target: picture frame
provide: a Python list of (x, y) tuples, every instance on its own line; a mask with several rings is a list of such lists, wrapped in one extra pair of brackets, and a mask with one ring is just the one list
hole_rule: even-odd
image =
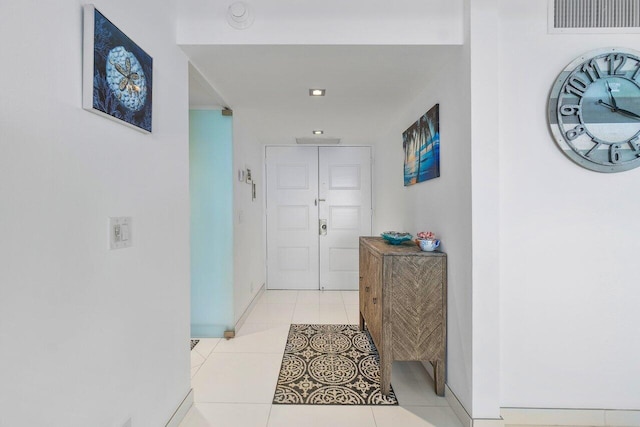
[(406, 130), (402, 133), (404, 156), (404, 187), (408, 186), (421, 182), (436, 178), (440, 176), (440, 139), (439, 116), (439, 104), (436, 104), (430, 109)]
[(153, 59), (141, 48), (91, 4), (86, 4), (83, 10), (84, 21), (83, 28), (83, 108), (87, 110), (145, 133), (152, 133), (152, 113)]

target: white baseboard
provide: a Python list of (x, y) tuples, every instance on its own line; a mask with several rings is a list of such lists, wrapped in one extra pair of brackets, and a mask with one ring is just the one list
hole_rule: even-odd
[(640, 410), (585, 409), (550, 409), (528, 408), (501, 408), (501, 419), (477, 419), (472, 418), (449, 387), (445, 384), (445, 397), (453, 411), (464, 427), (494, 427), (517, 426), (521, 427), (528, 426), (599, 427), (640, 427)]
[(165, 427), (178, 427), (179, 425), (185, 417), (187, 413), (192, 406), (194, 401), (193, 389), (190, 389), (189, 391), (170, 419), (167, 423)]
[(640, 427), (640, 410), (621, 410), (599, 409), (555, 409), (533, 408), (502, 408), (501, 413), (507, 425), (515, 425), (524, 426), (528, 425), (561, 426), (568, 426), (627, 427)]
[(640, 427), (640, 410), (605, 410), (605, 426), (625, 426)]
[(464, 427), (494, 427), (517, 426), (521, 427), (528, 426), (552, 426), (575, 427), (587, 426), (592, 427), (640, 427), (640, 410), (585, 409), (550, 409), (528, 408), (501, 408), (501, 419), (473, 419), (446, 383), (445, 386), (445, 397), (451, 408)]
[(505, 423), (503, 419), (502, 418), (496, 419), (483, 419), (475, 418), (477, 419), (473, 419), (473, 427), (505, 427)]
[(235, 325), (235, 331), (238, 331), (245, 322), (252, 310), (255, 306), (260, 297), (265, 290), (265, 284), (263, 283), (259, 290), (256, 293), (254, 297), (243, 313), (238, 320)]
[(457, 417), (460, 421), (463, 427), (473, 427), (473, 421), (471, 417), (456, 396), (449, 387), (448, 384), (445, 384), (445, 397), (451, 408)]
[(446, 383), (445, 385), (445, 397), (451, 408), (461, 423), (463, 427), (505, 427), (505, 420), (501, 418), (489, 419), (472, 418), (456, 396)]

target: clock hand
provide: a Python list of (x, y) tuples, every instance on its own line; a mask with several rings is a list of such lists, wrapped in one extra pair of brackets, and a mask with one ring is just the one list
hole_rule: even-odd
[(618, 108), (612, 105), (605, 102), (601, 99), (599, 99), (598, 102), (599, 105), (603, 105), (610, 109), (611, 109), (612, 112), (614, 112), (618, 110)]
[(607, 87), (609, 93), (609, 97), (611, 102), (613, 106), (613, 108), (617, 108), (617, 104), (614, 97), (613, 98), (612, 90), (607, 80), (605, 80), (605, 83)]
[(598, 104), (603, 105), (610, 109), (613, 112), (617, 112), (624, 115), (635, 118), (640, 119), (640, 115), (628, 110), (616, 107), (607, 103), (600, 99), (599, 98), (598, 103)]
[(620, 108), (617, 108), (616, 111), (624, 115), (638, 119), (640, 119), (640, 115), (628, 110)]

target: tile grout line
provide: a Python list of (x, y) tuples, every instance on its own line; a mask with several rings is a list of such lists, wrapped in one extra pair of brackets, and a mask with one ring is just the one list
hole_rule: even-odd
[(343, 308), (346, 318), (346, 324), (350, 324), (349, 315), (349, 313), (347, 309), (346, 303), (344, 301), (344, 295), (343, 298)]
[(374, 411), (373, 412), (373, 407), (370, 407), (371, 412), (374, 423), (374, 427), (377, 427), (377, 422)]
[(271, 403), (269, 410), (269, 415), (268, 413), (267, 421), (265, 427), (268, 427), (270, 423), (270, 419), (273, 407), (273, 403)]
[[(203, 357), (205, 361), (213, 352), (216, 347), (217, 347), (221, 340), (221, 338), (215, 338), (217, 341), (215, 345), (214, 345), (206, 356), (199, 352), (196, 347), (194, 347), (194, 351), (196, 351), (196, 353)], [(202, 339), (203, 338), (199, 339), (202, 340)]]
[(266, 355), (280, 355), (285, 354), (282, 352), (257, 352), (259, 351), (251, 352), (244, 351), (240, 352), (233, 352), (235, 351), (224, 352), (220, 351), (215, 354), (246, 354), (253, 355), (257, 354)]
[(223, 405), (259, 405), (268, 406), (266, 405), (273, 406), (269, 403), (259, 402), (233, 402), (213, 401), (200, 401), (193, 404), (202, 404)]

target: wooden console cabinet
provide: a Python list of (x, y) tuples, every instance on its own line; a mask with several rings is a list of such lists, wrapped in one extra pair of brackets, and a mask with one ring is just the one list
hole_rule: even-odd
[(446, 352), (447, 287), (446, 274), (446, 254), (439, 252), (422, 252), (415, 243), (409, 242), (399, 245), (391, 245), (379, 237), (360, 237), (359, 252), (359, 277), (360, 329), (368, 329), (379, 352), (381, 365), (380, 370), (381, 387), (383, 395), (388, 395), (390, 388), (391, 367), (394, 360), (403, 361), (429, 361), (433, 365), (435, 377), (435, 390), (438, 395), (444, 395)]

